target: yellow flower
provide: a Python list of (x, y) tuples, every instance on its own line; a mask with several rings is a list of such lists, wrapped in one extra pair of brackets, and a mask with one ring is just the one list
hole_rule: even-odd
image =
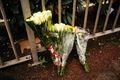
[(76, 30), (76, 28), (72, 26), (68, 25), (65, 25), (65, 31), (72, 30), (70, 31), (75, 32)]

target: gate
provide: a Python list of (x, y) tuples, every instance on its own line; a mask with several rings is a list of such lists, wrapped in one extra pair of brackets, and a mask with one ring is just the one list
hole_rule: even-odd
[[(1, 55), (0, 57), (0, 68), (2, 68), (16, 64), (24, 62), (32, 59), (33, 63), (32, 66), (39, 64), (41, 63), (39, 62), (38, 59), (37, 51), (35, 41), (35, 36), (32, 30), (31, 31), (31, 27), (30, 29), (26, 23), (25, 24), (28, 38), (29, 44), (30, 42), (31, 55), (24, 56), (22, 57), (18, 56), (16, 45), (16, 44), (13, 40), (12, 34), (11, 33), (10, 28), (7, 17), (6, 16), (6, 15), (3, 4), (2, 5), (2, 0), (0, 0), (0, 10), (2, 14), (3, 18), (4, 19), (0, 20), (0, 23), (4, 23), (5, 26), (8, 34), (11, 45), (12, 48), (14, 53), (13, 54), (15, 57), (15, 59), (9, 61), (3, 62), (2, 59)], [(113, 33), (120, 31), (120, 27), (118, 26), (116, 27), (118, 19), (119, 19), (120, 9), (120, 3), (115, 17), (115, 19), (113, 20), (113, 24), (112, 27), (108, 30), (106, 29), (108, 24), (109, 18), (111, 13), (112, 3), (113, 5), (113, 0), (108, 0), (110, 1), (107, 12), (106, 17), (104, 23), (104, 24), (101, 31), (97, 32), (98, 25), (100, 14), (100, 12), (103, 0), (99, 0), (98, 8), (97, 11), (95, 21), (93, 26), (92, 24), (93, 28), (94, 29), (92, 29), (90, 34), (84, 38), (87, 40), (97, 37), (103, 36), (108, 34)], [(23, 13), (24, 19), (24, 21), (27, 17), (31, 16), (31, 12), (30, 7), (29, 0), (20, 0), (21, 5)], [(83, 25), (83, 29), (86, 30), (87, 28), (88, 16), (90, 4), (90, 0), (86, 0), (85, 8), (85, 12)], [(76, 1), (78, 0), (73, 0), (73, 4), (72, 19), (71, 25), (73, 26), (77, 26), (75, 24), (76, 6)], [(62, 12), (61, 4), (61, 0), (58, 0), (58, 22), (61, 23), (62, 21), (61, 17), (62, 19), (61, 10)], [(45, 3), (44, 1), (46, 0), (41, 0), (42, 10), (45, 10)]]

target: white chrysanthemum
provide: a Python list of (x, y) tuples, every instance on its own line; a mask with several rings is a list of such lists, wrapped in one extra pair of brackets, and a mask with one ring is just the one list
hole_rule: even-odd
[(48, 11), (43, 11), (42, 13), (43, 17), (44, 15), (45, 21), (48, 21), (49, 18), (52, 17), (52, 14), (50, 10), (46, 10)]
[(58, 33), (60, 29), (59, 24), (55, 24), (54, 26), (56, 31), (58, 31)]
[(60, 24), (60, 30), (63, 31), (65, 26), (65, 24), (61, 23)]
[(55, 24), (55, 26), (54, 24), (55, 30), (59, 32), (59, 31), (63, 31), (65, 26), (65, 24), (61, 23), (59, 24)]
[(38, 13), (34, 13), (33, 16), (33, 17), (37, 17), (38, 15)]
[(45, 18), (47, 20), (52, 17), (52, 14), (50, 10), (45, 11), (47, 12)]
[(33, 15), (32, 17), (31, 15), (30, 20), (33, 21), (34, 19)]
[(45, 22), (45, 19), (41, 12), (38, 12), (33, 14), (34, 19), (33, 22), (38, 25), (39, 25)]
[(26, 21), (32, 21), (35, 22), (33, 23), (37, 25), (41, 25), (41, 24), (46, 22), (44, 21), (48, 21), (48, 19), (52, 17), (52, 14), (50, 10), (46, 10), (48, 11), (39, 12), (32, 14), (34, 15), (29, 18), (31, 19), (26, 19)]
[(40, 22), (43, 23), (45, 22), (45, 19), (43, 15), (40, 15), (39, 18)]
[(40, 17), (33, 17), (33, 20), (34, 24), (38, 25), (42, 23), (41, 22), (39, 18)]

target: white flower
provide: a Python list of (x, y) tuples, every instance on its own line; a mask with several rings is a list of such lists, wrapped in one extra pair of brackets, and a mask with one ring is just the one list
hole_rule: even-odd
[(41, 24), (46, 22), (44, 21), (48, 21), (50, 18), (51, 20), (52, 14), (50, 10), (46, 10), (48, 11), (38, 12), (33, 14), (33, 16), (32, 16), (28, 19), (25, 20), (28, 21), (32, 21), (35, 22), (33, 23), (37, 25), (41, 25)]
[(65, 24), (61, 23), (60, 22), (61, 27), (61, 31), (63, 31), (65, 27)]
[(30, 19), (26, 19), (27, 22), (32, 21)]
[(34, 24), (39, 25), (41, 24), (41, 22), (39, 18), (40, 17), (33, 17), (33, 20)]
[(56, 28), (55, 24), (54, 26), (53, 24), (52, 29), (53, 33), (55, 31), (57, 31)]
[(56, 24), (54, 25), (55, 29), (55, 31), (58, 31), (59, 32), (64, 30), (65, 24), (61, 23), (60, 24)]
[(40, 15), (39, 18), (40, 22), (43, 23), (45, 22), (45, 19), (43, 15)]
[(56, 31), (60, 32), (59, 31), (60, 29), (59, 28), (59, 24), (55, 24), (54, 26)]
[(52, 17), (52, 14), (50, 10), (46, 10), (48, 11), (43, 11), (42, 13), (43, 17), (44, 15), (45, 21), (49, 21), (47, 20)]

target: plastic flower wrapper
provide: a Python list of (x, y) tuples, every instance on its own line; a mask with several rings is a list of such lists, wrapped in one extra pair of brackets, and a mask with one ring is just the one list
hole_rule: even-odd
[(68, 33), (70, 32), (66, 33), (66, 34), (63, 38), (63, 50), (64, 54), (62, 55), (62, 59), (61, 70), (60, 75), (63, 75), (64, 74), (64, 70), (66, 63), (66, 62), (71, 51), (73, 47), (75, 36), (75, 34), (73, 33)]
[(76, 31), (76, 41), (77, 53), (79, 57), (80, 63), (83, 65), (86, 72), (89, 72), (87, 63), (86, 62), (86, 56), (85, 56), (87, 45), (88, 40), (85, 40), (85, 36), (89, 35), (88, 34), (85, 30), (77, 28)]
[(50, 42), (48, 41), (50, 41), (49, 38), (49, 31), (47, 29), (48, 26), (52, 26), (51, 20), (52, 18), (52, 14), (50, 10), (46, 10), (48, 11), (37, 12), (33, 14), (33, 15), (26, 19), (27, 24), (31, 27), (33, 31), (37, 34), (40, 39), (42, 44), (46, 47), (48, 47), (48, 46)]
[(55, 37), (51, 39), (55, 39), (51, 41), (52, 43), (52, 47), (51, 45), (50, 50), (52, 54), (53, 56), (54, 54), (54, 64), (57, 65), (58, 69), (58, 74), (62, 76), (64, 73), (64, 68), (66, 64), (66, 61), (73, 47), (73, 45), (75, 37), (75, 27), (74, 27), (67, 25), (66, 25), (62, 23), (58, 24), (54, 24), (56, 25), (52, 26), (52, 28), (48, 28), (51, 30), (51, 36)]

